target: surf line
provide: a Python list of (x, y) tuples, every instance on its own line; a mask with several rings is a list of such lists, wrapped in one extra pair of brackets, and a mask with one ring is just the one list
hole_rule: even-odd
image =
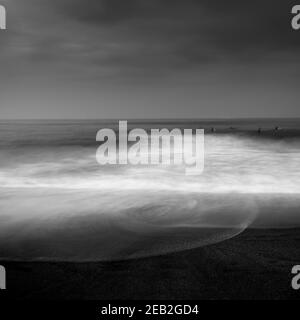
[[(204, 169), (204, 129), (188, 129), (181, 129), (175, 128), (171, 130), (165, 129), (151, 129), (149, 135), (145, 129), (139, 128), (134, 128), (128, 132), (128, 128), (127, 121), (119, 121), (118, 135), (113, 129), (108, 128), (100, 129), (96, 136), (96, 141), (101, 143), (97, 150), (96, 155), (97, 162), (101, 165), (114, 165), (118, 164), (123, 165), (129, 164), (134, 165), (185, 165), (185, 175), (199, 175), (203, 173)], [(131, 143), (130, 147), (127, 143)]]

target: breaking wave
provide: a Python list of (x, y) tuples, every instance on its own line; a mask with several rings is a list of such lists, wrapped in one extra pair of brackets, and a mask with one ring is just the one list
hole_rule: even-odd
[[(293, 206), (299, 200), (300, 154), (298, 139), (264, 139), (239, 134), (207, 135), (205, 139), (205, 170), (201, 176), (185, 176), (183, 166), (99, 166), (95, 160), (96, 146), (90, 144), (89, 136), (82, 138), (87, 131), (79, 123), (70, 128), (75, 135), (66, 137), (62, 127), (52, 126), (45, 134), (43, 126), (25, 131), (25, 138), (12, 139), (13, 128), (5, 127), (6, 139), (2, 140), (0, 166), (0, 258), (12, 260), (31, 260), (98, 261), (127, 259), (169, 253), (216, 243), (234, 237), (263, 215), (260, 226), (269, 227), (274, 221), (272, 203), (276, 203), (277, 208), (285, 202), (285, 208)], [(278, 211), (275, 215), (281, 226), (287, 224), (291, 218), (288, 213), (284, 217)], [(95, 139), (95, 128), (88, 127), (88, 132), (92, 132), (91, 139)], [(298, 222), (298, 216), (293, 213), (293, 223)]]

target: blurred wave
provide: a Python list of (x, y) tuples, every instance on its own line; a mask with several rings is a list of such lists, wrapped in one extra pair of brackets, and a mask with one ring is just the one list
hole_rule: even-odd
[[(95, 141), (96, 133), (101, 127), (113, 127), (116, 123), (70, 122), (46, 123), (14, 123), (0, 122), (0, 258), (12, 260), (67, 260), (74, 261), (127, 259), (161, 254), (203, 246), (228, 239), (238, 234), (258, 219), (261, 227), (273, 226), (275, 219), (280, 227), (300, 223), (296, 209), (289, 215), (288, 208), (298, 208), (300, 195), (300, 141), (296, 134), (282, 134), (278, 137), (268, 131), (266, 135), (258, 136), (251, 126), (240, 123), (241, 129), (223, 130), (221, 134), (208, 134), (205, 138), (205, 170), (201, 176), (185, 176), (184, 166), (100, 166), (95, 159), (97, 145)], [(158, 128), (155, 123), (134, 123), (134, 127)], [(188, 128), (196, 124), (180, 123), (181, 128)], [(160, 124), (167, 127), (175, 124)], [(250, 135), (246, 130), (252, 130)]]

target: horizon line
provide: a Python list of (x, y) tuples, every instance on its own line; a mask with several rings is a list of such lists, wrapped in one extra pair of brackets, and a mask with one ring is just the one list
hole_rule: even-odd
[(127, 121), (183, 121), (195, 121), (218, 120), (300, 120), (300, 116), (298, 117), (220, 117), (212, 118), (214, 117), (192, 118), (164, 118), (166, 117), (158, 118), (126, 118), (128, 119), (122, 118), (4, 118), (0, 119), (0, 122), (7, 121)]

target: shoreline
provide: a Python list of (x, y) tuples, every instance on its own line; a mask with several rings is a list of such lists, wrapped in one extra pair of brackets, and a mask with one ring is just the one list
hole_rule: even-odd
[(151, 299), (201, 299), (300, 299), (300, 295), (291, 288), (290, 283), (292, 278), (291, 270), (294, 265), (300, 263), (300, 228), (292, 229), (248, 229), (236, 237), (217, 244), (161, 256), (122, 261), (106, 262), (82, 262), (78, 263), (66, 262), (2, 262), (7, 269), (7, 284), (11, 299), (39, 299), (43, 300), (88, 299), (96, 300), (115, 299), (128, 299), (132, 300)]

